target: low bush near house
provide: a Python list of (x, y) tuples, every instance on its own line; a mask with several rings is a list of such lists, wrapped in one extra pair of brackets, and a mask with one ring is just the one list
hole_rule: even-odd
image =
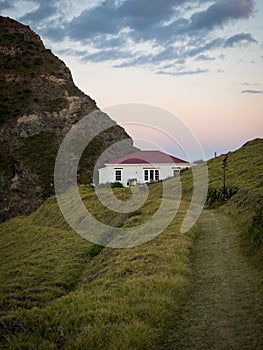
[(113, 182), (115, 183), (111, 183), (111, 188), (123, 188), (124, 186), (119, 182)]

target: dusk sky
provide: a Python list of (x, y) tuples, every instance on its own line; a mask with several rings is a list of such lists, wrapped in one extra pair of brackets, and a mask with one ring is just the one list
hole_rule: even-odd
[[(72, 72), (74, 81), (79, 88), (96, 100), (98, 106), (103, 109), (109, 106), (127, 103), (141, 103), (160, 107), (181, 118), (198, 138), (208, 159), (216, 152), (220, 154), (238, 148), (247, 141), (259, 137), (263, 137), (263, 1), (251, 0), (108, 0), (104, 1), (92, 0), (0, 0), (0, 11), (2, 16), (8, 16), (28, 25), (40, 35), (46, 47), (50, 49), (65, 62)], [(129, 129), (130, 135), (136, 137), (139, 128)], [(163, 148), (169, 152), (174, 153), (164, 141)]]

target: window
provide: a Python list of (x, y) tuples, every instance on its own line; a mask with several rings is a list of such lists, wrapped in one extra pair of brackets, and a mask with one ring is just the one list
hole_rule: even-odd
[(155, 170), (151, 169), (150, 170), (146, 169), (148, 170), (144, 170), (144, 181), (159, 181), (159, 170)]
[(116, 170), (115, 173), (115, 181), (121, 181), (122, 179), (122, 174), (121, 170)]
[(175, 176), (179, 175), (180, 171), (179, 169), (174, 169), (173, 172), (173, 176)]

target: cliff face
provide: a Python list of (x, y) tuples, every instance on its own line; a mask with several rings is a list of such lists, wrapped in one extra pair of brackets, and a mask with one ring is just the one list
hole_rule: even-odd
[(79, 90), (74, 84), (70, 71), (62, 61), (49, 50), (45, 48), (39, 36), (32, 31), (29, 27), (8, 18), (0, 17), (0, 163), (0, 222), (15, 216), (28, 214), (34, 210), (48, 197), (53, 194), (53, 174), (56, 155), (60, 144), (64, 137), (74, 124), (90, 113), (97, 110), (97, 123), (105, 123), (111, 127), (93, 139), (85, 151), (79, 165), (79, 182), (88, 183), (92, 181), (94, 165), (100, 154), (112, 144), (127, 138), (126, 146), (116, 151), (121, 155), (126, 154), (135, 150), (129, 137), (124, 130), (103, 113), (99, 111), (94, 100)]

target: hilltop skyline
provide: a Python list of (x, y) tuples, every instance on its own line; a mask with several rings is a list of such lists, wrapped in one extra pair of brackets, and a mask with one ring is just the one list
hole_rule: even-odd
[[(263, 5), (261, 1), (245, 0), (203, 0), (169, 0), (164, 2), (159, 0), (93, 1), (50, 0), (43, 2), (39, 0), (23, 1), (23, 6), (16, 0), (11, 3), (5, 0), (0, 3), (1, 15), (8, 16), (28, 25), (41, 36), (45, 46), (49, 48), (67, 64), (72, 72), (76, 85), (97, 101), (98, 106), (103, 109), (109, 106), (133, 102), (147, 104), (162, 108), (182, 119), (196, 135), (205, 151), (206, 157), (211, 158), (215, 151), (219, 154), (236, 149), (249, 140), (263, 136), (262, 127), (263, 93), (263, 24)], [(129, 128), (130, 135), (136, 138), (138, 132)], [(163, 144), (164, 151), (171, 152), (169, 145)]]

